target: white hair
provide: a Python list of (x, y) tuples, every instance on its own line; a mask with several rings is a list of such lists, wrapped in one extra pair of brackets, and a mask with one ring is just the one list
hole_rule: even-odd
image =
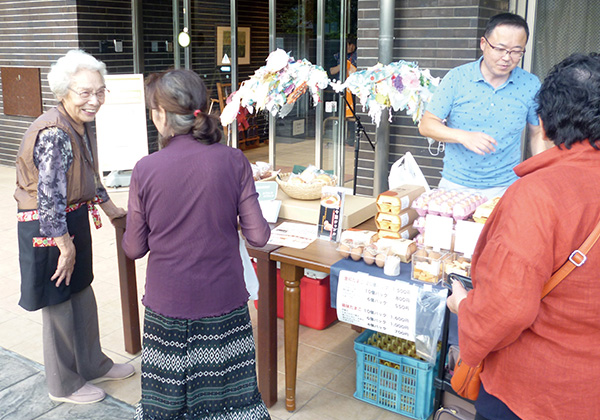
[(47, 77), (49, 84), (51, 90), (57, 99), (63, 99), (68, 93), (68, 88), (70, 87), (73, 75), (77, 73), (80, 69), (85, 69), (98, 72), (103, 78), (107, 74), (106, 65), (89, 54), (81, 50), (70, 50), (62, 57), (58, 59), (56, 63), (52, 65)]

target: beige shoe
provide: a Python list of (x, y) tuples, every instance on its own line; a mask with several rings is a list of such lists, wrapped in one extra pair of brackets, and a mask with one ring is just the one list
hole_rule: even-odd
[(63, 402), (75, 404), (90, 404), (95, 403), (101, 401), (105, 398), (106, 394), (102, 389), (95, 386), (89, 383), (87, 383), (78, 390), (72, 394), (64, 397), (56, 397), (50, 394), (49, 395), (50, 399), (57, 402)]
[(124, 379), (132, 376), (135, 372), (134, 366), (127, 364), (119, 364), (115, 363), (111, 369), (103, 376), (90, 381), (90, 383), (95, 384), (107, 381)]

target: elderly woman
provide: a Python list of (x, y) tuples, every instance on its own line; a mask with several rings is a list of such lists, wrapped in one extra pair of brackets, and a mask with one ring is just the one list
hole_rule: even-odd
[(98, 224), (100, 218), (93, 204), (97, 202), (110, 219), (125, 216), (125, 210), (116, 207), (101, 184), (98, 172), (96, 139), (90, 125), (104, 101), (107, 91), (104, 80), (106, 66), (84, 51), (72, 50), (57, 61), (48, 75), (48, 82), (59, 104), (39, 117), (26, 132), (17, 155), (17, 186), (19, 254), (21, 273), (21, 297), (18, 305), (31, 312), (42, 308), (43, 328), (43, 350), (46, 377), (50, 398), (55, 401), (83, 404), (98, 402), (105, 397), (105, 391), (89, 383), (121, 379), (133, 375), (135, 369), (131, 365), (115, 363), (101, 351), (96, 300), (92, 288), (92, 252), (88, 208)]
[(161, 150), (140, 160), (133, 170), (129, 194), (127, 228), (123, 242), (124, 251), (131, 258), (140, 258), (149, 252), (144, 299), (145, 310), (142, 361), (142, 399), (136, 410), (136, 419), (251, 419), (262, 420), (270, 418), (257, 387), (254, 343), (239, 247), (238, 222), (247, 241), (254, 246), (263, 246), (269, 239), (270, 229), (261, 212), (249, 162), (241, 151), (218, 143), (223, 135), (217, 119), (207, 113), (207, 90), (199, 76), (190, 70), (174, 70), (149, 77), (146, 90), (152, 119), (159, 133)]
[(473, 256), (472, 277), (474, 288), (468, 293), (455, 281), (448, 303), (450, 310), (458, 314), (460, 352), (465, 363), (474, 367), (483, 361), (482, 383), (476, 403), (477, 419), (513, 419), (536, 420), (595, 419), (600, 418), (600, 288), (600, 243), (596, 243), (587, 254), (587, 261), (575, 269), (541, 301), (541, 295), (544, 285), (591, 233), (600, 217), (600, 54), (575, 54), (556, 65), (544, 81), (538, 94), (538, 113), (545, 139), (554, 143), (554, 147), (521, 163), (514, 170), (520, 178), (507, 191), (486, 223)]

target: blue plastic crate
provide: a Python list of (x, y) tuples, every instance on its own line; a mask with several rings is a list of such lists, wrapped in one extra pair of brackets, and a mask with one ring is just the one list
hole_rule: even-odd
[(375, 405), (405, 416), (422, 420), (426, 419), (433, 413), (434, 395), (433, 380), (437, 370), (437, 366), (432, 366), (423, 361), (389, 352), (366, 344), (369, 337), (376, 332), (368, 330), (356, 337), (354, 347), (357, 355), (356, 370), (356, 387), (355, 398)]

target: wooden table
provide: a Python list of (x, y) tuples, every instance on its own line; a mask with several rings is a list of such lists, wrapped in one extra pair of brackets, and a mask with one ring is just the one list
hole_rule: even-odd
[(269, 245), (262, 248), (257, 248), (247, 245), (249, 255), (257, 260), (257, 276), (259, 280), (259, 295), (257, 313), (257, 371), (259, 390), (267, 407), (273, 406), (277, 400), (277, 289), (276, 262), (270, 259), (270, 253), (280, 247)]
[(141, 340), (137, 286), (137, 282), (135, 268), (135, 262), (127, 257), (124, 252), (122, 246), (123, 235), (125, 231), (126, 223), (126, 217), (121, 217), (112, 221), (116, 231), (116, 241), (121, 301), (125, 348), (128, 353), (135, 354), (141, 351)]
[(294, 412), (296, 405), (295, 397), (297, 365), (300, 299), (300, 280), (304, 275), (304, 268), (329, 273), (331, 265), (340, 260), (341, 256), (336, 250), (337, 243), (321, 240), (316, 240), (304, 249), (298, 249), (283, 247), (271, 252), (271, 260), (281, 262), (280, 273), (285, 285), (284, 292), (284, 326), (286, 401), (286, 409)]
[[(270, 252), (278, 248), (278, 246), (268, 246), (261, 248), (247, 246), (249, 255), (257, 259), (257, 271), (260, 285), (259, 289), (257, 335), (257, 353), (258, 366), (257, 373), (260, 392), (267, 407), (274, 405), (277, 400), (277, 307), (276, 284), (276, 262), (270, 259)], [(122, 247), (122, 241), (126, 226), (126, 217), (113, 220), (116, 231), (116, 242), (124, 335), (125, 349), (129, 354), (137, 354), (141, 349), (141, 342), (135, 262), (126, 256)]]
[[(285, 356), (286, 404), (287, 411), (294, 411), (296, 406), (295, 396), (296, 388), (299, 322), (300, 302), (300, 280), (304, 275), (304, 269), (308, 269), (330, 273), (330, 266), (342, 258), (337, 250), (338, 243), (317, 239), (304, 249), (298, 249), (286, 247), (282, 247), (272, 252), (270, 256), (273, 261), (277, 261), (281, 263), (280, 273), (285, 285), (284, 292), (284, 334)], [(374, 218), (371, 218), (356, 227), (358, 229), (373, 231), (377, 230)]]

